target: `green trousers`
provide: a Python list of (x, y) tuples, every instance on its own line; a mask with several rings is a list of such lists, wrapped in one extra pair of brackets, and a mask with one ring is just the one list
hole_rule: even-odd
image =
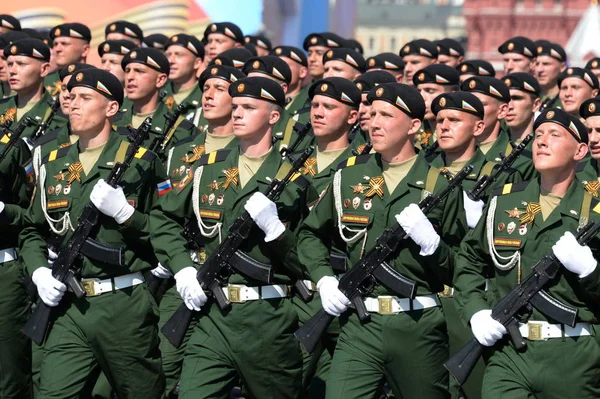
[(448, 398), (448, 373), (443, 366), (443, 362), (448, 358), (448, 339), (445, 319), (441, 306), (427, 309), (405, 312), (394, 315), (382, 315), (371, 313), (371, 320), (363, 325), (354, 312), (347, 312), (340, 318), (341, 330), (328, 377), (326, 395), (328, 399), (376, 398), (382, 390), (382, 385), (386, 379), (396, 397), (406, 399), (429, 399)]
[(228, 398), (232, 389), (241, 378), (250, 398), (270, 399), (302, 398), (302, 357), (299, 344), (293, 335), (298, 326), (298, 319), (296, 309), (289, 298), (249, 301), (245, 303), (234, 303), (229, 311), (222, 312), (215, 303), (209, 302), (199, 314), (199, 318), (186, 349), (182, 372), (179, 399), (218, 398)]
[(92, 297), (87, 297), (77, 300), (70, 294), (65, 295), (58, 308), (53, 326), (44, 343), (41, 370), (40, 398), (68, 398), (91, 397), (99, 375), (103, 371), (119, 398), (162, 398), (164, 390), (164, 377), (158, 345), (158, 307), (144, 284)]
[(487, 365), (484, 376), (482, 398), (487, 399), (498, 399), (502, 398), (519, 399), (562, 399), (566, 398), (581, 399), (595, 399), (600, 398), (600, 347), (597, 337), (600, 330), (599, 326), (594, 326), (594, 336), (590, 336), (567, 338), (553, 338), (546, 341), (532, 341), (526, 340), (527, 346), (524, 352), (517, 352), (506, 337), (499, 345), (498, 349), (491, 349), (485, 352)]
[(24, 284), (24, 269), (18, 261), (10, 261), (0, 264), (0, 398), (30, 398), (32, 394), (31, 367), (31, 343), (23, 334), (21, 330), (30, 316), (30, 304)]

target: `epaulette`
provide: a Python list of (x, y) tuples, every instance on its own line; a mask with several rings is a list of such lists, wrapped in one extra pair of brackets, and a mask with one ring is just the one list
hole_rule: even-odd
[(148, 162), (152, 162), (157, 156), (155, 153), (143, 147), (140, 147), (136, 153), (134, 157), (134, 158), (143, 160)]
[(188, 143), (193, 142), (197, 135), (191, 135), (193, 136), (188, 136), (181, 140), (177, 141), (178, 142), (174, 144), (173, 147), (178, 147), (181, 145), (187, 144)]
[(38, 138), (36, 142), (35, 143), (35, 147), (38, 147), (46, 144), (56, 139), (61, 129), (62, 128), (59, 128), (45, 134)]
[(203, 155), (198, 161), (196, 166), (201, 166), (208, 165), (224, 161), (232, 151), (231, 149), (223, 149), (219, 150)]
[(63, 157), (67, 155), (67, 154), (70, 149), (71, 145), (68, 146), (53, 150), (47, 155), (42, 159), (42, 164), (46, 164), (47, 163), (52, 162)]
[(301, 187), (302, 188), (304, 188), (310, 185), (310, 181), (300, 173), (297, 173), (292, 176), (291, 181), (295, 183)]
[(185, 130), (192, 130), (196, 127), (195, 126), (193, 123), (186, 119), (183, 119), (181, 123), (180, 122), (179, 127)]
[(509, 183), (504, 185), (504, 186), (497, 189), (492, 193), (492, 197), (495, 196), (505, 195), (508, 194), (523, 191), (527, 186), (530, 182), (530, 180), (526, 181), (525, 181), (517, 183)]
[(113, 123), (116, 122), (120, 121), (123, 118), (127, 111), (126, 109), (122, 110), (119, 110), (115, 116), (113, 118)]
[(370, 159), (373, 154), (365, 154), (363, 155), (353, 156), (344, 161), (343, 161), (337, 166), (336, 170), (338, 170), (357, 165), (365, 163)]
[(594, 198), (592, 198), (591, 207), (592, 211), (596, 213), (600, 214), (600, 199)]

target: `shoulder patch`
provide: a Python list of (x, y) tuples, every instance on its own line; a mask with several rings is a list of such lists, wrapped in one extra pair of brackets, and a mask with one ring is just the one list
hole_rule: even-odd
[(193, 123), (186, 119), (183, 119), (179, 126), (181, 129), (188, 130), (192, 130), (196, 128), (196, 127)]
[(194, 135), (183, 138), (182, 140), (176, 141), (178, 142), (174, 144), (173, 147), (177, 147), (181, 145), (183, 145), (187, 143), (193, 142), (197, 135)]
[(310, 185), (310, 181), (302, 175), (298, 173), (297, 173), (292, 177), (292, 181), (298, 185), (302, 188), (304, 188)]
[(344, 161), (343, 161), (337, 166), (336, 170), (342, 169), (353, 166), (366, 163), (371, 157), (374, 154), (365, 154), (363, 155), (353, 156)]
[(134, 158), (143, 160), (149, 162), (151, 162), (157, 157), (155, 153), (143, 147), (140, 147), (134, 157)]
[(48, 163), (66, 156), (66, 155), (71, 147), (71, 145), (68, 146), (53, 150), (47, 155), (42, 159), (42, 164)]
[(513, 184), (514, 183), (509, 183), (504, 185), (504, 186), (497, 189), (492, 193), (492, 196), (497, 196), (509, 194), (522, 191), (526, 188), (530, 181), (530, 180), (526, 181), (525, 181)]
[(204, 155), (198, 160), (197, 166), (201, 166), (208, 165), (224, 161), (231, 152), (231, 150), (227, 149), (218, 150)]
[(113, 118), (113, 123), (116, 122), (120, 121), (123, 118), (127, 111), (126, 109), (121, 109), (123, 110), (119, 110), (119, 111)]
[(592, 198), (591, 207), (593, 212), (600, 214), (600, 199)]

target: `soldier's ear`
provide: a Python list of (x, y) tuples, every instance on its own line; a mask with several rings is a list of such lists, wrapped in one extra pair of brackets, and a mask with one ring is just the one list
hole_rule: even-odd
[(478, 136), (482, 134), (485, 128), (485, 124), (483, 120), (481, 119), (477, 119), (475, 123), (474, 132), (473, 131), (474, 136)]
[(163, 73), (159, 73), (156, 80), (156, 87), (160, 89), (161, 88), (167, 83), (168, 78), (167, 74)]
[(584, 143), (579, 143), (578, 146), (577, 150), (574, 157), (574, 160), (578, 162), (582, 160), (587, 156), (588, 152), (588, 144)]
[(50, 63), (46, 62), (45, 62), (41, 64), (40, 76), (43, 78), (47, 76), (50, 70)]
[(349, 114), (347, 121), (348, 126), (352, 126), (357, 123), (358, 119), (358, 110), (354, 108), (351, 108)]
[(82, 55), (81, 57), (85, 59), (88, 55), (90, 50), (90, 45), (86, 43), (83, 47), (84, 51), (83, 49)]
[(420, 119), (414, 118), (415, 119), (411, 119), (410, 127), (407, 134), (411, 136), (416, 134), (420, 129), (422, 125), (422, 121)]
[(539, 97), (535, 97), (533, 101), (533, 111), (534, 113), (539, 111), (540, 108), (542, 103), (541, 99)]
[(106, 109), (106, 117), (111, 118), (115, 116), (118, 112), (120, 108), (118, 102), (114, 100), (108, 100), (107, 106)]
[(497, 119), (499, 120), (503, 119), (507, 116), (509, 107), (507, 103), (501, 103), (499, 107)]
[(299, 80), (301, 81), (306, 78), (306, 77), (308, 74), (308, 68), (303, 66), (299, 68)]
[(593, 89), (592, 92), (592, 96), (590, 97), (596, 97), (598, 95), (599, 91), (598, 89)]

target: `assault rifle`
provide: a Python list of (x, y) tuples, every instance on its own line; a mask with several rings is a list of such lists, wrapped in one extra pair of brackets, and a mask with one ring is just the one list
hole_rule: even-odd
[(54, 98), (48, 101), (49, 109), (49, 113), (43, 121), (37, 125), (37, 129), (30, 135), (26, 141), (32, 148), (38, 139), (45, 134), (45, 133), (59, 109), (60, 107), (60, 103), (58, 98)]
[(2, 128), (10, 137), (8, 142), (4, 147), (0, 153), (0, 163), (3, 161), (10, 151), (15, 145), (20, 138), (25, 128), (34, 124), (34, 120), (30, 117), (25, 117), (18, 123), (14, 132), (11, 132), (9, 129), (13, 122), (10, 120), (5, 121)]
[(173, 128), (174, 128), (177, 121), (181, 115), (188, 107), (187, 103), (183, 103), (178, 105), (173, 113), (167, 113), (165, 116), (166, 122), (163, 131), (163, 135), (157, 135), (153, 140), (148, 149), (160, 156), (164, 154), (165, 149), (168, 142), (171, 137)]

